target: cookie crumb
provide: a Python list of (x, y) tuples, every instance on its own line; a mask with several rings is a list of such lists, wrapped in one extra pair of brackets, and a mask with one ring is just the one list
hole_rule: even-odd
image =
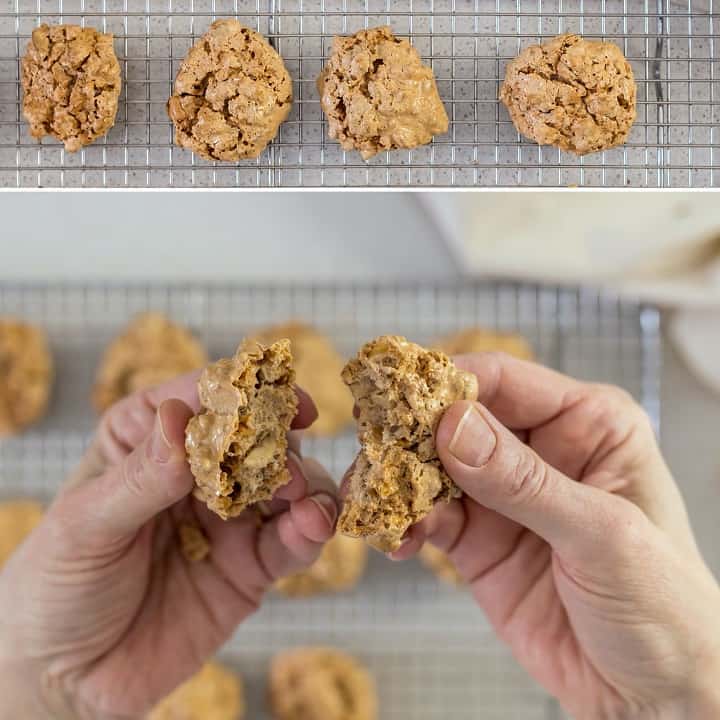
[(185, 558), (190, 562), (194, 563), (202, 561), (209, 555), (211, 546), (209, 541), (204, 532), (197, 524), (189, 523), (181, 523), (178, 529), (182, 552)]

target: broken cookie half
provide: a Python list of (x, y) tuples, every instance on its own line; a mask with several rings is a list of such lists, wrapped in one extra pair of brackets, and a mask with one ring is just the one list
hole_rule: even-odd
[(342, 533), (355, 537), (365, 537), (372, 546), (385, 552), (397, 549), (406, 530), (426, 516), (437, 502), (459, 496), (460, 491), (442, 468), (434, 443), (434, 433), (444, 411), (458, 400), (476, 400), (478, 392), (477, 380), (473, 374), (457, 369), (448, 356), (438, 350), (427, 350), (399, 336), (381, 336), (363, 346), (356, 357), (347, 364), (341, 375), (355, 397), (358, 414), (358, 434), (362, 446), (353, 468), (338, 527)]
[(280, 340), (267, 347), (248, 340), (241, 345), (233, 358), (219, 360), (204, 369), (198, 385), (199, 395), (203, 410), (189, 421), (186, 430), (186, 449), (191, 469), (196, 481), (195, 496), (224, 519), (238, 515), (250, 505), (271, 499), (277, 489), (291, 480), (286, 464), (287, 436), (291, 423), (297, 412), (298, 402), (294, 387), (295, 374), (288, 340)]

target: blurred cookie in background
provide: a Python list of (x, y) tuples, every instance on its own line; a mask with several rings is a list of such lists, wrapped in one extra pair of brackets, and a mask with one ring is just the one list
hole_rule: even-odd
[(205, 350), (196, 338), (185, 328), (172, 322), (163, 314), (156, 312), (148, 312), (137, 315), (119, 336), (114, 339), (105, 351), (98, 370), (93, 395), (93, 403), (100, 413), (122, 398), (139, 390), (154, 386), (190, 371), (204, 366), (208, 360)]
[(451, 585), (458, 586), (464, 585), (464, 580), (447, 554), (430, 543), (426, 542), (421, 549), (418, 556), (423, 564), (435, 573), (438, 578)]
[(45, 333), (42, 329), (13, 318), (0, 318), (0, 437), (17, 433), (38, 420), (45, 414), (49, 401), (53, 377), (53, 362)]
[(289, 597), (305, 597), (348, 590), (356, 586), (364, 572), (367, 560), (367, 546), (364, 541), (337, 534), (324, 546), (319, 557), (308, 569), (279, 580), (275, 585), (276, 590)]
[(250, 337), (265, 345), (287, 337), (290, 341), (298, 385), (312, 397), (319, 414), (318, 418), (306, 432), (310, 435), (319, 436), (330, 436), (338, 433), (353, 421), (353, 402), (352, 397), (340, 376), (345, 362), (329, 338), (310, 325), (297, 321), (263, 328)]
[(499, 332), (478, 327), (471, 327), (444, 336), (436, 340), (432, 345), (449, 355), (454, 355), (478, 352), (503, 352), (523, 360), (534, 360), (534, 353), (529, 343), (521, 334), (513, 333)]
[(217, 662), (207, 662), (199, 672), (177, 688), (154, 708), (148, 716), (147, 720), (242, 720), (245, 716), (245, 704), (243, 683), (239, 675)]
[(269, 695), (274, 718), (278, 720), (376, 720), (378, 715), (376, 686), (368, 670), (353, 657), (336, 649), (325, 647), (302, 647), (277, 654), (271, 663), (269, 683)]
[(17, 500), (0, 502), (0, 569), (16, 549), (39, 523), (42, 518), (44, 510), (40, 504), (31, 500)]

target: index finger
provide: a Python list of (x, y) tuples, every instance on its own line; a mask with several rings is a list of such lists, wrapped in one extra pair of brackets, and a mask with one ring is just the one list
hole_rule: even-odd
[(556, 417), (567, 408), (574, 392), (583, 385), (580, 381), (535, 363), (518, 359), (504, 353), (476, 353), (456, 356), (452, 359), (457, 367), (473, 373), (477, 377), (479, 389), (477, 400), (489, 410), (503, 425), (514, 430), (527, 430), (546, 423)]

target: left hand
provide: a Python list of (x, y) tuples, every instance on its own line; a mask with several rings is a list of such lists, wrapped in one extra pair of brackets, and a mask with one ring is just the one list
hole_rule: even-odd
[[(332, 536), (337, 513), (334, 483), (317, 462), (300, 459), (298, 433), (292, 431), (287, 463), (293, 479), (267, 505), (270, 514), (262, 522), (253, 510), (225, 522), (192, 497), (193, 481), (184, 450), (185, 423), (199, 408), (195, 372), (157, 388), (125, 398), (106, 413), (88, 452), (47, 512), (42, 523), (0, 572), (0, 719), (17, 718), (21, 708), (23, 720), (40, 718), (125, 719), (141, 717), (172, 689), (195, 672), (224, 643), (240, 622), (257, 609), (266, 590), (280, 577), (297, 571), (315, 561), (324, 543)], [(208, 558), (191, 564), (181, 552), (177, 528), (185, 521), (201, 527), (212, 547)], [(299, 389), (300, 406), (293, 427), (300, 430), (317, 416), (311, 400)]]

